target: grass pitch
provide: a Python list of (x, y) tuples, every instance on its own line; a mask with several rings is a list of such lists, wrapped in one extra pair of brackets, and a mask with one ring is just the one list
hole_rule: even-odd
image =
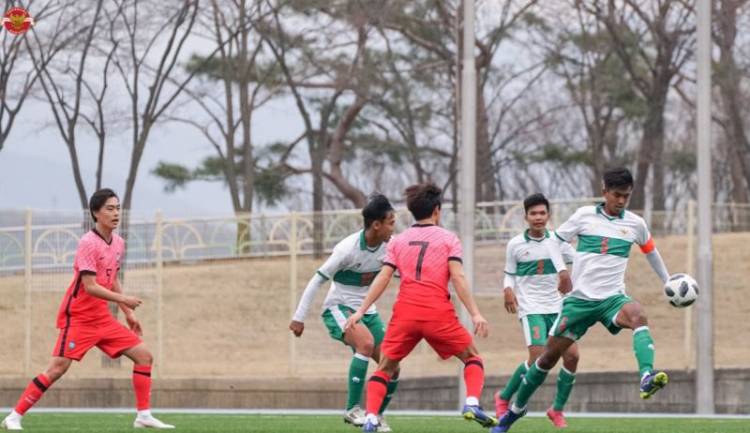
[[(216, 415), (194, 414), (156, 414), (161, 420), (177, 425), (176, 432), (269, 433), (354, 433), (360, 430), (344, 424), (340, 416), (287, 415)], [(566, 433), (750, 433), (750, 420), (744, 419), (652, 418), (577, 418), (571, 415)], [(24, 430), (30, 432), (124, 432), (133, 433), (132, 423), (134, 416), (129, 414), (107, 414), (31, 413), (24, 420)], [(463, 420), (459, 415), (455, 417), (397, 416), (387, 418), (395, 433), (472, 433), (487, 432), (477, 424)], [(546, 418), (530, 417), (519, 421), (512, 429), (512, 433), (559, 433)]]

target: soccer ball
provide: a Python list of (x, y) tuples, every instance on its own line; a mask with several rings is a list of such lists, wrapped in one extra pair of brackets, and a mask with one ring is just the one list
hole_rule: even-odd
[(668, 299), (670, 304), (675, 307), (682, 308), (687, 307), (694, 303), (698, 296), (699, 290), (697, 283), (691, 276), (683, 273), (679, 273), (671, 276), (664, 286), (664, 292)]

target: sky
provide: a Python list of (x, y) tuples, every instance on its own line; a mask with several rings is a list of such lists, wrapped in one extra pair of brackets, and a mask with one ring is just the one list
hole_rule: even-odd
[[(0, 154), (0, 210), (17, 209), (71, 210), (80, 207), (68, 151), (52, 121), (47, 105), (37, 101), (29, 101), (24, 106)], [(202, 135), (189, 127), (163, 122), (153, 131), (143, 156), (134, 193), (133, 210), (146, 214), (160, 210), (167, 216), (198, 216), (225, 215), (232, 212), (229, 193), (221, 183), (194, 182), (172, 194), (163, 191), (164, 182), (150, 172), (161, 160), (194, 166), (205, 157), (214, 153)], [(257, 112), (253, 138), (259, 143), (288, 138), (299, 133), (298, 115), (294, 107), (281, 101)], [(130, 161), (129, 135), (127, 131), (113, 139), (105, 154), (103, 185), (123, 195)], [(92, 136), (80, 135), (79, 157), (88, 195), (94, 192), (97, 146)]]

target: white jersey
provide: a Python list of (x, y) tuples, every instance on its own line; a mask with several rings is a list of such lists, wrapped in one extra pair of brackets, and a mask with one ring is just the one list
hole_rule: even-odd
[[(326, 280), (332, 280), (331, 285), (323, 305), (324, 310), (339, 305), (344, 305), (356, 310), (360, 307), (368, 291), (370, 285), (381, 268), (385, 253), (385, 247), (384, 243), (374, 248), (367, 247), (364, 229), (350, 235), (341, 241), (335, 246), (331, 255), (318, 270), (316, 275), (307, 286), (292, 320), (303, 322), (317, 291)], [(365, 314), (373, 314), (377, 312), (374, 303)]]
[(653, 249), (653, 243), (645, 221), (639, 216), (629, 211), (623, 211), (620, 215), (613, 217), (606, 214), (602, 204), (595, 206), (585, 206), (580, 208), (554, 232), (561, 241), (569, 242), (577, 238), (575, 264), (572, 274), (573, 289), (570, 295), (574, 297), (589, 300), (602, 300), (615, 295), (625, 293), (624, 278), (631, 246), (635, 243), (646, 253)]
[(564, 263), (573, 263), (575, 251), (568, 243), (561, 243), (550, 237), (550, 231), (545, 231), (545, 237), (539, 239), (531, 238), (527, 231), (516, 236), (509, 241), (506, 248), (505, 287), (512, 287), (518, 302), (518, 315), (520, 319), (530, 314), (558, 314), (561, 308), (562, 297), (558, 290), (558, 272), (566, 269), (563, 263), (559, 262), (561, 256)]

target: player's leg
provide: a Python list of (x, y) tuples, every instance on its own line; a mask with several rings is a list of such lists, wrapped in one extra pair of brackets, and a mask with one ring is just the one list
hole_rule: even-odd
[(363, 432), (374, 432), (379, 431), (380, 424), (379, 413), (388, 392), (388, 388), (391, 378), (397, 375), (400, 370), (400, 360), (390, 359), (386, 354), (381, 354), (377, 370), (373, 374), (368, 381), (367, 386), (366, 420), (363, 426)]
[[(383, 433), (392, 431), (390, 427), (384, 418), (384, 413), (388, 407), (398, 387), (400, 371), (400, 367), (393, 373), (387, 386), (387, 392), (382, 404), (378, 415), (379, 425), (377, 431)], [(380, 344), (375, 347), (372, 358), (376, 361), (374, 362), (379, 363), (381, 359)]]
[(343, 339), (344, 343), (351, 347), (354, 352), (351, 359), (348, 373), (347, 384), (347, 398), (346, 411), (344, 417), (344, 421), (359, 427), (364, 424), (364, 411), (360, 408), (362, 395), (365, 384), (369, 360), (372, 356), (374, 351), (374, 339), (368, 328), (361, 323), (358, 323), (343, 335)]
[[(375, 346), (373, 350), (372, 359), (379, 364), (381, 357), (381, 346), (385, 336), (385, 324), (377, 313), (368, 315), (363, 318), (362, 322), (368, 329), (372, 335)], [(387, 393), (380, 408), (379, 415), (379, 423), (378, 432), (390, 432), (391, 428), (385, 421), (383, 415), (391, 401), (398, 387), (400, 368), (392, 375), (387, 387)]]
[[(136, 345), (120, 352), (122, 354), (132, 360), (134, 364), (132, 380), (134, 391), (136, 397), (137, 413), (136, 419), (134, 420), (133, 427), (140, 428), (175, 429), (173, 425), (167, 424), (154, 417), (151, 413), (150, 400), (152, 384), (151, 374), (153, 362), (153, 355), (143, 342), (140, 342)], [(109, 352), (108, 355), (112, 356)]]
[(510, 427), (519, 419), (526, 414), (528, 401), (541, 384), (545, 381), (550, 369), (554, 367), (563, 354), (574, 341), (566, 337), (550, 336), (545, 347), (544, 351), (530, 367), (523, 379), (518, 391), (515, 401), (499, 421), (499, 425), (492, 429), (492, 433), (501, 433), (509, 431)]
[[(642, 399), (647, 399), (668, 383), (668, 376), (664, 371), (654, 372), (654, 367), (655, 349), (654, 342), (649, 329), (647, 316), (642, 306), (638, 303), (633, 301), (628, 298), (628, 302), (621, 306), (611, 321), (612, 325), (633, 330), (633, 348), (639, 368), (640, 380), (640, 395)], [(614, 329), (608, 327), (612, 333)]]
[(523, 377), (539, 355), (543, 352), (547, 337), (547, 328), (542, 315), (528, 315), (521, 318), (522, 329), (528, 350), (528, 358), (519, 364), (503, 389), (495, 394), (495, 403), (496, 415), (500, 418), (507, 410), (511, 399), (520, 386)]
[(22, 418), (31, 407), (38, 402), (49, 387), (66, 373), (70, 366), (73, 360), (66, 358), (57, 356), (53, 356), (46, 370), (33, 378), (21, 395), (13, 411), (0, 423), (0, 427), (9, 430), (21, 430), (21, 422)]
[(517, 394), (516, 400), (507, 412), (499, 421), (499, 426), (493, 429), (491, 433), (500, 433), (507, 432), (513, 424), (526, 413), (526, 407), (530, 398), (546, 378), (548, 373), (573, 343), (581, 338), (593, 324), (599, 320), (599, 311), (602, 307), (600, 301), (588, 301), (567, 296), (563, 302), (562, 308), (553, 325), (544, 351), (530, 367), (523, 380)]
[(398, 320), (391, 320), (386, 330), (384, 338), (380, 348), (378, 367), (367, 382), (366, 421), (363, 427), (363, 432), (376, 432), (379, 426), (378, 415), (388, 392), (389, 381), (400, 372), (400, 361), (406, 357), (422, 339), (422, 322), (418, 322)]
[(563, 364), (558, 374), (556, 395), (552, 407), (548, 409), (547, 414), (548, 417), (557, 428), (565, 428), (567, 425), (563, 411), (564, 407), (568, 400), (575, 382), (575, 375), (577, 368), (579, 357), (578, 346), (574, 343), (562, 354)]
[(484, 383), (484, 369), (483, 362), (473, 342), (473, 337), (461, 324), (456, 317), (449, 320), (430, 322), (423, 322), (423, 335), (428, 343), (443, 360), (452, 357), (456, 357), (464, 363), (464, 379), (466, 386), (466, 399), (461, 414), (464, 419), (477, 422), (484, 427), (490, 427), (497, 424), (496, 418), (486, 414), (480, 406), (479, 401)]

